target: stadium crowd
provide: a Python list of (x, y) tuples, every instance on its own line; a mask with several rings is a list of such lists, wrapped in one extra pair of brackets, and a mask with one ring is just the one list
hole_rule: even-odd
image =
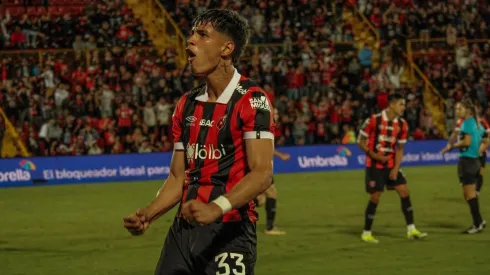
[[(41, 55), (2, 55), (0, 67), (2, 86), (0, 93), (0, 103), (32, 154), (41, 156), (168, 151), (172, 150), (171, 133), (171, 116), (176, 100), (197, 83), (188, 68), (178, 69), (172, 61), (172, 50), (160, 57), (151, 48), (134, 46), (151, 44), (141, 24), (133, 18), (129, 9), (121, 1), (97, 1), (79, 14), (67, 15), (52, 20), (48, 14), (15, 18), (8, 15), (3, 17), (2, 28), (5, 48), (61, 48), (70, 46), (75, 50), (62, 53), (46, 51)], [(251, 17), (252, 36), (251, 43), (298, 42), (280, 46), (259, 48), (251, 46), (246, 58), (238, 64), (239, 71), (260, 83), (274, 104), (275, 112), (277, 146), (329, 143), (354, 143), (359, 125), (368, 114), (386, 108), (389, 92), (400, 91), (407, 96), (407, 109), (405, 117), (409, 125), (411, 139), (425, 139), (440, 138), (440, 134), (433, 128), (430, 112), (422, 103), (422, 83), (410, 87), (401, 80), (406, 67), (400, 57), (403, 43), (394, 43), (386, 36), (378, 68), (373, 67), (372, 50), (367, 47), (358, 52), (353, 46), (337, 47), (335, 42), (352, 42), (352, 26), (340, 16), (344, 8), (357, 4), (367, 15), (383, 11), (387, 1), (342, 1), (272, 1), (219, 1), (223, 5), (241, 10)], [(192, 15), (215, 5), (217, 1), (174, 1), (163, 1), (185, 33), (189, 28)], [(470, 86), (480, 83), (489, 94), (488, 69), (483, 63), (488, 61), (488, 51), (484, 47), (479, 52), (481, 69), (475, 77), (475, 70), (458, 71), (466, 76)], [(450, 53), (443, 62), (428, 63), (424, 70), (447, 71), (445, 62), (452, 57)], [(35, 40), (25, 26), (43, 26), (43, 21), (49, 21), (49, 28), (38, 28)], [(11, 42), (13, 33), (26, 36), (21, 44)], [(442, 85), (456, 85), (447, 96), (458, 94), (456, 82), (442, 81)], [(379, 28), (384, 29), (388, 23), (380, 22)], [(395, 14), (393, 6), (388, 5), (391, 15)], [(400, 1), (394, 3), (410, 4), (414, 1)]]

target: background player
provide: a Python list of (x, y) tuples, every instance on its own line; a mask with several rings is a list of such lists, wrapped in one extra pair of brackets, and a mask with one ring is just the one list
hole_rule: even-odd
[(381, 112), (373, 115), (365, 121), (361, 128), (358, 143), (360, 147), (366, 154), (366, 190), (370, 195), (369, 201), (365, 213), (365, 219), (364, 230), (361, 237), (363, 241), (371, 243), (378, 243), (378, 240), (373, 237), (371, 230), (377, 206), (379, 203), (380, 197), (386, 186), (390, 189), (395, 189), (398, 193), (401, 199), (401, 207), (404, 214), (407, 226), (407, 237), (410, 239), (426, 237), (427, 233), (423, 233), (416, 229), (414, 222), (413, 211), (405, 178), (400, 168), (407, 136), (408, 128), (407, 122), (401, 117), (405, 110), (405, 99), (400, 93), (394, 93), (389, 96), (389, 103), (388, 108)]
[(253, 199), (270, 187), (272, 179), (272, 165), (274, 144), (272, 107), (264, 92), (251, 81), (238, 73), (233, 66), (238, 60), (247, 43), (249, 34), (247, 21), (234, 11), (210, 9), (196, 16), (188, 43), (189, 60), (193, 74), (203, 79), (205, 83), (180, 98), (173, 116), (174, 151), (172, 158), (170, 175), (152, 203), (147, 207), (139, 210), (124, 219), (125, 227), (134, 235), (142, 234), (154, 220), (168, 211), (180, 201), (180, 208), (167, 236), (155, 274), (175, 275), (204, 274), (253, 274), (256, 258), (256, 216)]
[(460, 148), (460, 159), (458, 163), (458, 175), (460, 183), (462, 184), (464, 196), (468, 203), (473, 220), (473, 225), (462, 233), (469, 234), (473, 234), (481, 232), (487, 223), (482, 219), (479, 208), (478, 198), (476, 194), (476, 184), (480, 170), (480, 147), (484, 133), (484, 128), (477, 123), (477, 112), (470, 100), (466, 100), (456, 104), (456, 116), (463, 120), (459, 132), (459, 138), (457, 143), (450, 143), (440, 152), (443, 154), (455, 148)]
[[(265, 202), (266, 216), (267, 221), (265, 233), (267, 235), (283, 235), (287, 232), (280, 230), (274, 226), (275, 218), (276, 214), (277, 194), (277, 190), (274, 183), (274, 178), (272, 184), (264, 193), (263, 193), (258, 196), (255, 200), (256, 206), (261, 207)], [(274, 149), (274, 155), (280, 158), (281, 160), (286, 161), (290, 159), (290, 155), (285, 153), (280, 152)]]
[[(489, 139), (490, 127), (486, 119), (482, 116), (480, 116), (477, 121), (484, 129), (484, 133), (481, 145), (479, 151), (480, 155), (479, 159), (480, 163), (480, 173), (479, 173), (476, 185), (476, 192), (478, 196), (481, 190), (484, 180), (484, 175), (486, 163), (487, 155), (486, 151), (487, 151), (489, 144)], [(450, 146), (457, 141), (461, 125), (465, 119), (459, 118), (455, 127), (449, 138), (446, 146), (446, 150), (449, 150)]]

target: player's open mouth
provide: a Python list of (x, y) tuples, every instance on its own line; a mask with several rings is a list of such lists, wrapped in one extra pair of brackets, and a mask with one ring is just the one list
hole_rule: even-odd
[(191, 62), (195, 59), (196, 55), (196, 54), (191, 51), (190, 49), (186, 49), (186, 51), (188, 55), (188, 61)]

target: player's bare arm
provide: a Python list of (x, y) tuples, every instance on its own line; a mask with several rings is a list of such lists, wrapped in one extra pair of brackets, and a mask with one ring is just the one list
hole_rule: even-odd
[(148, 207), (137, 210), (136, 212), (124, 218), (124, 225), (132, 235), (141, 235), (148, 228), (150, 223), (173, 208), (180, 200), (182, 196), (182, 192), (185, 176), (185, 158), (184, 151), (180, 150), (174, 150), (171, 163), (169, 176), (158, 192), (155, 200), (150, 203)]
[(362, 151), (363, 151), (370, 157), (378, 161), (385, 162), (389, 160), (389, 158), (388, 156), (384, 156), (369, 149), (368, 145), (367, 144), (367, 137), (363, 136), (365, 135), (360, 135), (358, 142), (358, 144)]
[(395, 155), (395, 161), (394, 166), (390, 172), (390, 179), (394, 180), (396, 179), (403, 159), (404, 149), (405, 144), (403, 143), (398, 143), (396, 148)]
[(280, 158), (282, 160), (286, 161), (290, 159), (290, 155), (285, 153), (280, 152), (276, 150), (274, 150), (274, 156), (276, 156)]
[(257, 196), (269, 188), (272, 183), (273, 169), (272, 160), (274, 149), (273, 139), (246, 139), (246, 149), (248, 164), (251, 170), (235, 187), (228, 192), (225, 196), (230, 202), (233, 209), (239, 208), (252, 200)]
[(465, 148), (469, 146), (470, 146), (471, 142), (471, 135), (466, 134), (463, 139), (458, 142), (455, 143), (450, 146), (450, 151), (451, 149), (460, 148)]
[(451, 148), (452, 144), (456, 142), (459, 131), (459, 126), (456, 126), (452, 132), (445, 147), (441, 150), (441, 154), (442, 152), (443, 154), (451, 150)]

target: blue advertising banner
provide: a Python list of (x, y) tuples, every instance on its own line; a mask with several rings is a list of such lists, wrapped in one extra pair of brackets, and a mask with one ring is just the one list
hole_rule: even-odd
[[(0, 159), (0, 187), (20, 186), (46, 184), (88, 183), (141, 180), (155, 180), (164, 179), (168, 176), (171, 157), (171, 153), (154, 153), (150, 154), (137, 154), (65, 157), (38, 157), (18, 159)], [(289, 173), (315, 171), (322, 171), (360, 169), (364, 167), (365, 155), (356, 144), (350, 145), (326, 145), (276, 148), (280, 151), (291, 155), (291, 159), (287, 161), (276, 159), (274, 165), (275, 173)], [(426, 141), (410, 142), (406, 144), (403, 162), (403, 166), (416, 166), (429, 165), (456, 164), (459, 156), (456, 150), (444, 155), (438, 153), (445, 146), (446, 141), (440, 140), (438, 141)]]
[(19, 159), (0, 159), (0, 187), (46, 184), (83, 183), (112, 182), (116, 181), (149, 180), (162, 179), (168, 177), (171, 157), (170, 153), (157, 153), (153, 154), (134, 154), (69, 157), (39, 157)]

